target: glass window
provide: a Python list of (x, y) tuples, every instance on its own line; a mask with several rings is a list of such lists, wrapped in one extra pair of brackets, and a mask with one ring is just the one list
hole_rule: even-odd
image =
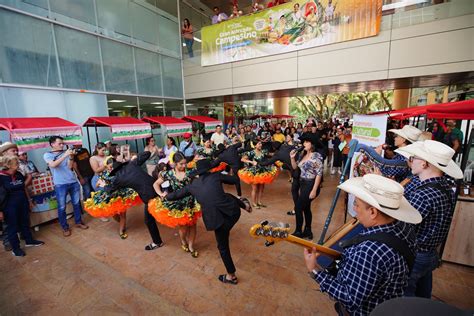
[(120, 92), (125, 93), (136, 93), (136, 89), (132, 48), (129, 46), (112, 41), (103, 39), (100, 39), (101, 45), (105, 79), (106, 91)]
[(75, 0), (49, 0), (52, 13), (51, 16), (59, 21), (67, 23), (67, 24), (83, 28), (92, 31), (96, 30), (96, 22), (95, 15), (94, 4), (93, 0), (83, 0), (79, 1)]
[(136, 3), (131, 2), (130, 5), (132, 10), (133, 18), (133, 38), (148, 43), (153, 44), (155, 47), (158, 46), (158, 14)]
[(165, 107), (166, 115), (175, 117), (180, 118), (184, 116), (184, 109), (183, 100), (165, 100)]
[(158, 15), (158, 19), (159, 25), (158, 29), (159, 33), (159, 47), (165, 49), (172, 53), (175, 53), (178, 57), (180, 53), (180, 37), (179, 26), (177, 22), (172, 21), (165, 17)]
[(183, 97), (182, 84), (182, 80), (181, 63), (179, 59), (177, 59), (165, 56), (162, 56), (163, 81), (163, 96), (182, 98)]
[[(177, 5), (176, 0), (156, 0), (156, 6), (160, 9), (176, 17), (177, 17)], [(151, 1), (146, 1), (149, 2)]]
[(152, 95), (158, 96), (162, 94), (161, 70), (160, 63), (160, 56), (159, 54), (144, 50), (135, 48), (136, 72), (137, 73), (138, 89), (139, 94)]
[(110, 95), (107, 96), (108, 104), (108, 108), (109, 116), (126, 116), (138, 118), (138, 98), (134, 96), (128, 96), (118, 95), (116, 96)]
[(48, 0), (0, 0), (0, 4), (3, 4), (10, 7), (17, 8), (17, 9), (31, 13), (45, 17), (49, 16), (48, 4)]
[(97, 9), (98, 21), (101, 33), (111, 37), (123, 40), (130, 41), (131, 37), (131, 16), (129, 13), (128, 0), (102, 0), (96, 1)]
[(44, 86), (59, 86), (59, 79), (56, 61), (56, 55), (54, 47), (51, 25), (49, 23), (26, 16), (5, 10), (0, 9), (0, 82), (17, 83)]
[(74, 88), (90, 90), (104, 90), (97, 37), (88, 34), (62, 27), (55, 27), (55, 31), (60, 65), (62, 77), (63, 86), (67, 88)]
[(162, 99), (148, 98), (141, 97), (139, 98), (140, 106), (140, 110), (141, 116), (142, 118), (146, 116), (164, 116), (164, 102)]

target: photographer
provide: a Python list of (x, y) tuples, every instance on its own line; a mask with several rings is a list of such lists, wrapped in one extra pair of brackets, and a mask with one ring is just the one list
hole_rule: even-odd
[(80, 186), (73, 171), (74, 157), (74, 151), (70, 149), (64, 150), (64, 141), (62, 137), (58, 136), (52, 136), (49, 140), (52, 151), (45, 153), (43, 157), (51, 171), (55, 188), (56, 197), (58, 205), (58, 218), (65, 237), (70, 236), (71, 232), (66, 217), (66, 197), (68, 193), (71, 198), (71, 202), (73, 206), (75, 223), (76, 227), (82, 229), (88, 229), (88, 226), (83, 223), (81, 216), (80, 193)]

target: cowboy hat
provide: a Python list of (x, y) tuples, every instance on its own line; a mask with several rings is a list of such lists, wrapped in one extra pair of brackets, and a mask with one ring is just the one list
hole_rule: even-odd
[(418, 157), (426, 161), (446, 174), (456, 179), (463, 179), (463, 172), (459, 167), (452, 159), (455, 153), (455, 151), (450, 147), (440, 142), (432, 140), (424, 140), (426, 141), (416, 143), (396, 149), (396, 152), (407, 158), (414, 156)]
[(198, 175), (201, 175), (207, 172), (212, 168), (212, 164), (210, 160), (208, 159), (201, 159), (196, 162), (196, 169), (192, 170), (189, 174), (190, 177), (194, 177)]
[(420, 136), (422, 132), (422, 131), (415, 127), (410, 125), (406, 125), (401, 129), (390, 129), (389, 132), (392, 132), (401, 137), (407, 140), (412, 143), (416, 142)]
[(0, 146), (0, 155), (1, 155), (8, 150), (12, 148), (17, 148), (18, 150), (18, 146), (15, 144), (10, 142), (6, 142)]
[(393, 218), (407, 223), (416, 224), (420, 223), (422, 220), (421, 214), (413, 207), (403, 195), (404, 193), (404, 189), (400, 184), (395, 181), (379, 175), (373, 174), (368, 174), (362, 177), (351, 178), (337, 187), (351, 194), (384, 213), (385, 214)]

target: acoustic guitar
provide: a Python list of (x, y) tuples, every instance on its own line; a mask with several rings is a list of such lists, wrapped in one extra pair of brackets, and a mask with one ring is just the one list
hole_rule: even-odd
[(266, 240), (265, 245), (270, 246), (276, 243), (276, 242), (285, 241), (302, 246), (306, 248), (314, 248), (323, 255), (327, 256), (333, 259), (337, 259), (341, 257), (341, 253), (323, 245), (316, 244), (307, 240), (291, 235), (290, 232), (289, 224), (277, 223), (271, 223), (267, 221), (263, 222), (252, 226), (250, 230), (250, 235), (255, 238), (261, 237)]

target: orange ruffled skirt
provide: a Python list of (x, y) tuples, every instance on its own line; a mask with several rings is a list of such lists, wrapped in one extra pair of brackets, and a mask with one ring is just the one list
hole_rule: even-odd
[(274, 166), (273, 166), (270, 171), (266, 171), (257, 173), (255, 173), (245, 168), (239, 170), (238, 173), (239, 178), (244, 182), (248, 184), (268, 184), (272, 183), (279, 173), (279, 169)]
[(169, 227), (174, 228), (178, 226), (191, 226), (195, 225), (202, 214), (200, 206), (197, 202), (194, 208), (185, 208), (184, 210), (174, 209), (168, 209), (163, 203), (161, 199), (158, 197), (149, 201), (148, 206), (148, 211), (155, 219), (158, 222)]
[[(92, 197), (88, 199), (84, 202), (84, 210), (94, 217), (108, 217), (121, 214), (126, 212), (130, 207), (141, 204), (142, 201), (136, 192), (134, 194), (124, 197), (119, 196), (111, 199), (109, 202), (96, 203)], [(96, 191), (91, 194), (97, 193)]]
[[(221, 162), (218, 166), (209, 170), (209, 172), (213, 173), (215, 172), (219, 172), (225, 170), (225, 169), (227, 165), (225, 162)], [(193, 160), (187, 163), (186, 167), (191, 170), (192, 169), (196, 168), (196, 161), (194, 158)]]

